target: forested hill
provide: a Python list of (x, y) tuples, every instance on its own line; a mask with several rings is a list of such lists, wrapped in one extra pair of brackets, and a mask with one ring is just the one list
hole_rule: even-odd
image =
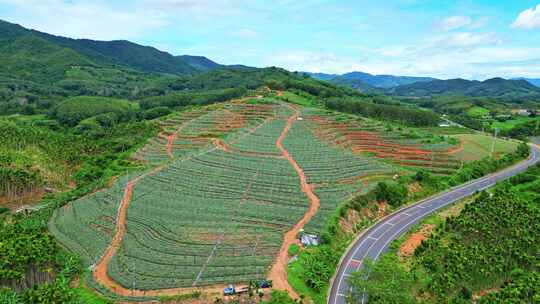
[(515, 80), (525, 80), (534, 85), (538, 87), (540, 87), (540, 78), (515, 78)]
[(427, 82), (419, 82), (388, 89), (387, 92), (394, 95), (423, 97), (427, 96), (446, 95), (467, 96), (476, 97), (480, 96), (498, 98), (510, 101), (521, 99), (536, 99), (540, 100), (540, 88), (539, 88), (524, 80), (508, 80), (501, 78), (494, 78), (483, 81), (467, 80), (463, 79), (435, 80)]
[(74, 39), (57, 36), (52, 35), (33, 30), (26, 29), (18, 25), (0, 20), (0, 48), (6, 44), (15, 42), (20, 39), (30, 39), (27, 37), (40, 38), (58, 47), (70, 49), (84, 56), (98, 64), (118, 65), (144, 72), (153, 72), (177, 74), (185, 74), (194, 73), (198, 71), (206, 71), (220, 67), (220, 65), (202, 56), (175, 56), (148, 46), (143, 46), (127, 41), (122, 40), (116, 41), (98, 41), (86, 39)]
[(208, 71), (219, 68), (223, 66), (203, 56), (202, 56), (181, 55), (183, 56), (175, 56), (191, 66), (200, 71)]
[(364, 91), (368, 91), (377, 88), (390, 88), (402, 85), (410, 84), (418, 82), (425, 82), (435, 80), (434, 78), (426, 77), (399, 76), (389, 75), (373, 75), (368, 73), (356, 71), (340, 75), (319, 73), (305, 73), (318, 80), (329, 81), (336, 84), (345, 85)]

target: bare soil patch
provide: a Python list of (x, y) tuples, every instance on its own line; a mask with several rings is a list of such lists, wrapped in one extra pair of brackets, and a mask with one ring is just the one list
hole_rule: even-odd
[(406, 241), (401, 244), (398, 254), (401, 258), (407, 257), (413, 255), (415, 250), (423, 241), (429, 237), (435, 227), (434, 225), (430, 224), (426, 224), (417, 232), (410, 235)]

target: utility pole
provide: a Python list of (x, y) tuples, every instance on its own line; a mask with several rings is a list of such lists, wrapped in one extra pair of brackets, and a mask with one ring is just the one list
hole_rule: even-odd
[(494, 148), (495, 147), (495, 143), (499, 130), (498, 128), (495, 128), (493, 140), (490, 154), (490, 158), (493, 158)]

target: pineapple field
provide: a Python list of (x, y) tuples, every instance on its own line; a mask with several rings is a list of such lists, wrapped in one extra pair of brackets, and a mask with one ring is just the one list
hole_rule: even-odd
[(93, 281), (115, 293), (124, 296), (149, 296), (183, 292), (197, 288), (218, 288), (231, 283), (243, 283), (262, 278), (272, 278), (275, 287), (288, 289), (286, 269), (288, 246), (296, 242), (300, 230), (318, 234), (339, 205), (348, 199), (373, 189), (378, 182), (392, 179), (397, 175), (412, 173), (421, 168), (438, 175), (452, 174), (466, 161), (459, 157), (467, 147), (457, 137), (435, 136), (421, 129), (408, 129), (365, 118), (287, 103), (277, 99), (259, 97), (195, 108), (172, 114), (160, 122), (162, 132), (132, 156), (147, 169), (117, 177), (110, 187), (76, 200), (57, 210), (49, 224), (50, 230), (63, 245), (81, 256), (92, 271)]

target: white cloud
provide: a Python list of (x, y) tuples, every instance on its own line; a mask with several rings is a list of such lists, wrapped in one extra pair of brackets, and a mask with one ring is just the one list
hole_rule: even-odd
[(478, 34), (469, 32), (460, 32), (452, 35), (442, 40), (443, 45), (450, 48), (454, 47), (459, 48), (468, 48), (485, 45), (499, 44), (502, 42), (495, 33), (482, 33)]
[(446, 18), (442, 21), (440, 25), (443, 30), (448, 31), (454, 30), (457, 29), (462, 28), (472, 23), (472, 19), (470, 17), (466, 16), (452, 16), (447, 18)]
[(67, 36), (75, 38), (84, 38), (106, 40), (135, 38), (145, 32), (166, 26), (168, 22), (164, 15), (156, 11), (149, 11), (141, 9), (116, 9), (109, 3), (101, 1), (84, 2), (70, 2), (58, 0), (0, 0), (0, 5), (6, 5), (10, 7), (11, 13), (9, 17), (9, 21), (15, 22), (27, 27), (53, 34)]
[(280, 52), (271, 56), (267, 60), (267, 66), (277, 66), (284, 67), (290, 70), (297, 71), (317, 72), (336, 73), (340, 73), (353, 70), (360, 67), (357, 65), (358, 59), (352, 60), (348, 58), (340, 57), (330, 52), (313, 52), (293, 50), (291, 51)]
[(466, 33), (451, 33), (433, 37), (423, 42), (409, 45), (396, 45), (377, 48), (356, 46), (356, 55), (350, 54), (343, 56), (337, 53), (321, 51), (313, 51), (309, 52), (298, 50), (280, 52), (275, 55), (270, 54), (265, 65), (276, 65), (295, 71), (323, 72), (340, 74), (353, 71), (362, 71), (374, 74), (385, 74), (419, 76), (431, 76), (444, 79), (455, 78), (485, 79), (495, 77), (540, 77), (540, 68), (539, 61), (540, 47), (511, 47), (501, 44), (501, 40), (493, 33)]
[(467, 27), (470, 29), (478, 29), (483, 27), (487, 25), (490, 19), (489, 17), (484, 17), (486, 16), (473, 20), (472, 23)]
[(247, 28), (243, 28), (230, 32), (231, 36), (233, 36), (241, 38), (255, 38), (259, 37), (260, 33), (252, 29)]
[(197, 17), (204, 18), (210, 18), (214, 16), (220, 16), (235, 15), (244, 13), (247, 5), (249, 5), (249, 0), (142, 0), (142, 6), (146, 9), (160, 11), (172, 15), (182, 15), (197, 18)]
[(516, 19), (511, 26), (512, 28), (529, 29), (540, 27), (540, 5), (539, 3), (536, 7), (530, 8), (520, 13)]

